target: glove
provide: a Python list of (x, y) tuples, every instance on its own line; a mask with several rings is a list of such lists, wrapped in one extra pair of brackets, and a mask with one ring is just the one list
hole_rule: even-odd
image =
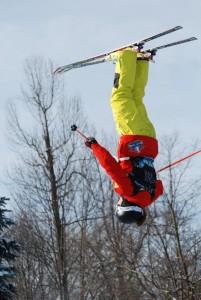
[(97, 142), (94, 137), (87, 137), (86, 142), (85, 140), (85, 145), (90, 148), (91, 148), (91, 145), (97, 143)]

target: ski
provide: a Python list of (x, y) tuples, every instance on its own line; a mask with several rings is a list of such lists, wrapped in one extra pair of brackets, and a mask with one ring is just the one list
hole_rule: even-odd
[[(86, 65), (90, 64), (94, 61), (102, 59), (104, 59), (104, 58), (112, 53), (123, 50), (130, 47), (139, 46), (137, 47), (141, 50), (146, 42), (148, 42), (168, 34), (173, 33), (173, 32), (183, 28), (182, 26), (176, 26), (174, 27), (159, 33), (155, 35), (153, 35), (143, 39), (136, 42), (131, 43), (119, 48), (114, 49), (104, 53), (91, 57), (87, 59), (83, 60), (73, 63), (59, 67), (52, 73), (57, 74), (61, 74), (66, 72), (72, 69), (82, 67)], [(104, 61), (96, 62), (97, 63), (101, 63), (105, 61), (103, 60)]]
[[(161, 45), (153, 48), (151, 48), (141, 51), (141, 53), (151, 53), (151, 57), (152, 56), (156, 55), (156, 52), (159, 50), (174, 46), (185, 43), (196, 40), (198, 39), (196, 37), (192, 37), (190, 38), (184, 39), (173, 42), (166, 44)], [(109, 62), (105, 59), (103, 59), (101, 60), (95, 61), (83, 63), (78, 65), (74, 65), (73, 68), (73, 69), (80, 68), (84, 67), (98, 64), (106, 62)]]
[(195, 37), (191, 37), (189, 38), (188, 38), (180, 40), (166, 44), (162, 45), (147, 49), (143, 50), (142, 53), (148, 53), (148, 52), (152, 54), (153, 55), (155, 55), (157, 51), (165, 48), (170, 47), (181, 44), (189, 42), (196, 40), (198, 39)]

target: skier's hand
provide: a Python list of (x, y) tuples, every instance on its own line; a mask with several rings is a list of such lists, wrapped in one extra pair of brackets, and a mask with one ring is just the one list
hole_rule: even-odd
[(91, 148), (91, 145), (97, 143), (97, 142), (94, 137), (87, 137), (86, 142), (85, 140), (85, 145), (90, 148)]

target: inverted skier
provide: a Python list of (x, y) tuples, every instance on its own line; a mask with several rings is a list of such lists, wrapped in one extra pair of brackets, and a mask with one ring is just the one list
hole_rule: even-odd
[(143, 98), (145, 93), (145, 88), (148, 80), (149, 58), (133, 49), (128, 49), (111, 54), (108, 59), (117, 61), (111, 99), (111, 105), (116, 126), (117, 131), (120, 136), (117, 152), (118, 157), (118, 161), (92, 137), (87, 138), (85, 145), (91, 149), (101, 165), (114, 182), (114, 189), (120, 196), (116, 209), (116, 215), (119, 221), (123, 223), (135, 223), (139, 226), (143, 224), (146, 218), (146, 212), (145, 208), (154, 202), (159, 196), (163, 194), (163, 186), (161, 181), (156, 179), (156, 174), (154, 166), (154, 160), (158, 153), (158, 144), (154, 127), (148, 117), (146, 109), (143, 102)]

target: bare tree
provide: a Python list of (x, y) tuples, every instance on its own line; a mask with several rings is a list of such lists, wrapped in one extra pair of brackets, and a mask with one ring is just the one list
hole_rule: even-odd
[[(9, 174), (12, 181), (12, 193), (18, 207), (16, 217), (15, 238), (23, 241), (24, 252), (17, 262), (21, 271), (17, 284), (20, 300), (56, 299), (67, 300), (75, 299), (82, 300), (86, 299), (165, 300), (171, 299), (194, 300), (201, 299), (200, 281), (201, 261), (201, 236), (195, 222), (200, 186), (200, 181), (188, 175), (189, 161), (163, 173), (163, 180), (165, 187), (165, 195), (150, 208), (149, 217), (145, 225), (139, 228), (118, 224), (115, 218), (115, 204), (117, 197), (113, 191), (112, 184), (90, 151), (83, 148), (83, 141), (69, 130), (72, 124), (81, 124), (84, 131), (88, 131), (80, 101), (76, 99), (66, 100), (61, 79), (52, 75), (52, 66), (39, 59), (34, 58), (26, 63), (26, 85), (22, 92), (20, 111), (24, 111), (23, 120), (12, 103), (9, 108), (9, 122), (10, 134), (16, 153), (16, 164)], [(161, 145), (167, 164), (175, 160), (174, 154), (178, 152), (177, 146), (178, 138), (173, 135)], [(107, 142), (104, 137), (104, 144), (107, 148)]]
[[(192, 170), (189, 177), (190, 161), (180, 165), (163, 173), (163, 180), (165, 187), (165, 192), (161, 200), (156, 202), (151, 212), (152, 219), (149, 224), (148, 229), (148, 234), (144, 246), (146, 250), (146, 260), (138, 268), (137, 276), (140, 283), (144, 286), (146, 294), (151, 296), (155, 299), (180, 299), (185, 300), (201, 299), (200, 289), (201, 277), (201, 238), (200, 231), (197, 226), (197, 218), (200, 214), (200, 203), (199, 205), (201, 180), (193, 177)], [(173, 135), (168, 138), (166, 137), (163, 142), (162, 147), (165, 156), (168, 160), (170, 164), (175, 158), (175, 153), (181, 155), (178, 146), (178, 135)]]
[[(69, 270), (72, 266), (69, 262), (71, 257), (71, 262), (75, 259), (72, 254), (68, 256), (69, 247), (68, 228), (67, 224), (78, 217), (72, 207), (72, 202), (78, 200), (78, 196), (80, 177), (75, 174), (80, 172), (76, 167), (76, 160), (81, 162), (84, 158), (83, 153), (78, 160), (74, 155), (76, 149), (79, 153), (79, 145), (77, 141), (77, 137), (72, 135), (69, 129), (76, 119), (77, 123), (82, 122), (83, 129), (85, 126), (81, 104), (78, 99), (65, 102), (63, 96), (63, 86), (58, 77), (52, 75), (52, 67), (51, 63), (47, 65), (42, 59), (34, 58), (26, 62), (26, 86), (23, 90), (21, 100), (24, 105), (20, 107), (24, 110), (24, 122), (20, 121), (16, 108), (12, 103), (9, 108), (9, 117), (8, 122), (10, 130), (10, 136), (18, 156), (15, 166), (10, 176), (15, 185), (13, 192), (13, 196), (17, 203), (20, 211), (31, 216), (29, 222), (33, 222), (34, 227), (32, 232), (39, 242), (40, 245), (44, 244), (44, 252), (41, 256), (43, 263), (46, 267), (45, 271), (51, 274), (57, 274), (52, 279), (59, 295), (62, 300), (69, 300), (69, 291), (70, 287), (68, 279), (70, 273)], [(32, 120), (30, 127), (28, 121)], [(52, 261), (49, 261), (49, 256)]]

